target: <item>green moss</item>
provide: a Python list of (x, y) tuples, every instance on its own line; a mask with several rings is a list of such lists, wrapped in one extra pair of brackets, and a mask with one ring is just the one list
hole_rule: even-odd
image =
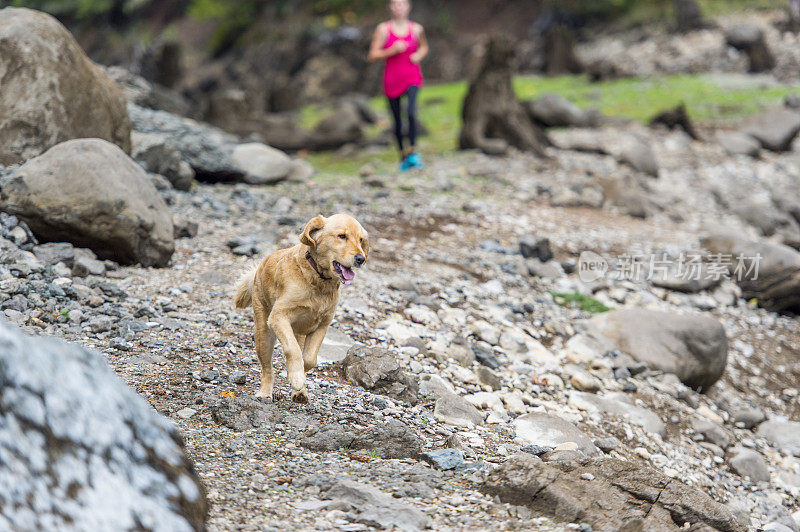
[(554, 298), (555, 302), (563, 307), (576, 306), (584, 311), (592, 313), (603, 313), (612, 310), (599, 301), (593, 298), (577, 292), (567, 293), (551, 292), (551, 294)]

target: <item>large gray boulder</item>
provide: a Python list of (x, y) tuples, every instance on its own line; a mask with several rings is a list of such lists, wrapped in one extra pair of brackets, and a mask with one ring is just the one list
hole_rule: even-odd
[(648, 409), (634, 404), (630, 397), (624, 393), (614, 393), (603, 396), (578, 391), (569, 393), (569, 403), (579, 409), (591, 413), (616, 416), (626, 419), (632, 424), (640, 426), (649, 432), (666, 437), (667, 433), (665, 424), (656, 413)]
[[(794, 312), (800, 309), (800, 253), (788, 246), (766, 241), (754, 241), (735, 233), (721, 232), (707, 236), (701, 240), (701, 245), (711, 253), (732, 256), (728, 267), (732, 275), (741, 288), (743, 297), (747, 299), (757, 299), (759, 305), (767, 309), (779, 312), (790, 311)], [(745, 267), (736, 272), (739, 264), (738, 257), (742, 257)]]
[(189, 191), (194, 183), (195, 173), (191, 166), (181, 158), (180, 153), (172, 147), (159, 135), (133, 133), (132, 138), (133, 147), (131, 155), (146, 171), (164, 176), (176, 190)]
[(744, 131), (759, 142), (763, 148), (773, 151), (780, 152), (789, 151), (792, 143), (800, 130), (800, 113), (789, 109), (783, 108), (769, 111), (748, 119), (749, 126)]
[(730, 132), (722, 132), (717, 134), (717, 141), (726, 151), (729, 155), (747, 155), (756, 158), (759, 154), (761, 146), (760, 142), (748, 134), (735, 131)]
[(130, 152), (130, 123), (121, 91), (103, 70), (89, 59), (66, 28), (50, 15), (32, 10), (11, 7), (0, 10), (0, 132), (0, 165), (20, 163), (38, 155), (55, 145), (70, 139), (92, 137), (105, 139), (118, 145), (126, 152)]
[(691, 530), (717, 530), (727, 532), (744, 532), (744, 528), (727, 508), (699, 490), (665, 476), (651, 467), (632, 461), (623, 461), (610, 458), (544, 462), (537, 457), (524, 453), (519, 453), (488, 473), (480, 491), (513, 505), (522, 505), (561, 521), (588, 524), (595, 530), (678, 531), (683, 529), (682, 524), (692, 524)]
[(397, 357), (387, 350), (379, 347), (366, 347), (357, 345), (350, 349), (347, 356), (342, 363), (341, 370), (344, 377), (349, 381), (375, 393), (387, 395), (411, 404), (417, 403), (419, 397), (418, 393), (419, 388), (417, 380), (403, 370)]
[(236, 137), (212, 126), (163, 111), (144, 108), (129, 102), (128, 109), (134, 132), (151, 135), (151, 138), (159, 138), (168, 146), (180, 154), (181, 159), (189, 164), (195, 172), (197, 181), (212, 182), (220, 182), (241, 181), (247, 173), (235, 163), (232, 156), (233, 150), (238, 141)]
[(764, 72), (773, 69), (775, 65), (775, 59), (766, 41), (764, 33), (760, 27), (752, 24), (741, 24), (728, 28), (725, 35), (727, 44), (743, 52), (748, 56), (750, 72)]
[(62, 143), (24, 164), (9, 177), (3, 180), (0, 192), (0, 210), (16, 215), (27, 223), (39, 239), (45, 241), (64, 241), (92, 249), (99, 257), (126, 263), (140, 263), (146, 266), (165, 266), (174, 251), (173, 228), (171, 213), (143, 170), (118, 147), (101, 139), (78, 139)]
[(727, 360), (728, 343), (724, 327), (714, 318), (696, 314), (687, 315), (660, 311), (637, 309), (623, 309), (600, 314), (579, 325), (583, 333), (594, 339), (605, 350), (617, 349), (630, 355), (636, 360), (644, 363), (653, 369), (675, 374), (686, 385), (696, 389), (707, 389), (719, 379), (724, 371)]
[(54, 339), (30, 338), (0, 320), (0, 505), (0, 530), (131, 530), (154, 529), (183, 531), (204, 530), (207, 510), (203, 486), (183, 448), (181, 437), (174, 425), (155, 411), (146, 401), (120, 381), (99, 354)]
[(353, 521), (372, 528), (382, 530), (398, 530), (406, 532), (415, 532), (427, 529), (430, 525), (428, 517), (406, 501), (396, 499), (372, 485), (336, 477), (327, 473), (318, 473), (299, 479), (295, 484), (299, 486), (317, 486), (320, 490), (320, 498), (329, 501), (337, 506), (344, 506), (350, 509)]
[(771, 202), (745, 200), (733, 207), (732, 211), (744, 221), (759, 230), (762, 235), (770, 237), (778, 236), (781, 242), (792, 247), (800, 247), (800, 226), (793, 216), (781, 210)]
[(271, 184), (286, 180), (293, 168), (293, 163), (290, 157), (281, 151), (261, 143), (247, 143), (238, 145), (233, 149), (232, 156), (234, 162), (245, 171), (244, 180), (251, 184)]

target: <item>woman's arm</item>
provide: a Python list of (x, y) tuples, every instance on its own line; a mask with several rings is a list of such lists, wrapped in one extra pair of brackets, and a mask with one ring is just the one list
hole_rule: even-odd
[(414, 63), (420, 63), (425, 57), (429, 53), (429, 48), (426, 37), (424, 32), (424, 28), (420, 25), (416, 23), (416, 27), (418, 31), (417, 37), (419, 42), (419, 47), (417, 51), (410, 56), (410, 60)]
[(405, 50), (406, 46), (405, 42), (401, 41), (395, 42), (393, 46), (387, 49), (383, 48), (385, 41), (386, 43), (387, 33), (384, 24), (379, 24), (374, 33), (368, 56), (368, 61), (377, 61), (382, 60), (402, 52)]

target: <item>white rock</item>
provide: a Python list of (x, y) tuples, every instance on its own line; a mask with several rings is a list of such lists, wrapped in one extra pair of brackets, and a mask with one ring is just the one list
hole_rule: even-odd
[(404, 324), (396, 320), (389, 319), (379, 324), (379, 328), (384, 330), (389, 337), (398, 345), (402, 345), (410, 339), (420, 337), (421, 333), (420, 329), (409, 325)]
[(232, 151), (232, 159), (246, 174), (245, 180), (252, 184), (266, 184), (278, 182), (286, 178), (293, 169), (293, 163), (289, 156), (281, 151), (261, 143), (247, 143), (237, 145)]
[(187, 419), (191, 417), (197, 412), (195, 409), (189, 408), (188, 407), (180, 410), (176, 413), (177, 416), (183, 419)]
[(478, 380), (476, 374), (469, 369), (461, 366), (455, 365), (450, 365), (447, 369), (449, 373), (453, 376), (453, 378), (459, 381), (467, 383), (477, 383)]
[(342, 361), (346, 356), (348, 351), (356, 342), (343, 332), (333, 328), (329, 328), (324, 339), (321, 347), (318, 353), (318, 363), (337, 363)]
[(500, 332), (498, 328), (483, 320), (479, 320), (472, 324), (472, 332), (477, 338), (487, 342), (491, 345), (498, 345), (500, 338)]
[(474, 394), (466, 396), (465, 399), (474, 406), (483, 409), (490, 409), (496, 412), (500, 412), (505, 413), (505, 409), (502, 400), (496, 393), (490, 392), (479, 392)]
[(438, 311), (439, 320), (445, 325), (451, 328), (456, 329), (466, 326), (467, 320), (466, 312), (458, 308), (446, 307)]
[(604, 350), (600, 344), (595, 340), (583, 334), (577, 334), (568, 340), (564, 349), (567, 359), (573, 362), (583, 362), (587, 363), (594, 359), (602, 356)]
[(428, 307), (420, 305), (414, 305), (403, 310), (404, 316), (415, 323), (431, 326), (436, 326), (440, 324), (440, 320), (436, 313)]
[(696, 409), (696, 413), (718, 424), (724, 424), (724, 419), (720, 415), (713, 411), (706, 405), (701, 405)]
[(507, 410), (513, 414), (523, 414), (527, 411), (522, 394), (516, 391), (501, 393), (501, 398)]
[(587, 392), (596, 392), (602, 389), (602, 382), (592, 375), (585, 371), (576, 371), (571, 377), (570, 381), (576, 389)]
[(513, 353), (520, 353), (527, 352), (528, 348), (528, 341), (530, 338), (527, 334), (520, 330), (515, 328), (506, 328), (501, 334), (499, 340), (499, 345), (506, 350)]

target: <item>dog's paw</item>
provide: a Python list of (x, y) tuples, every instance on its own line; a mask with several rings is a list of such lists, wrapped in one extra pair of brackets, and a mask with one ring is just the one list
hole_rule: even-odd
[(266, 402), (271, 402), (275, 400), (276, 392), (261, 390), (261, 389), (256, 392), (255, 397), (260, 400)]
[(300, 390), (302, 391), (292, 392), (291, 398), (292, 402), (300, 404), (309, 404), (309, 398), (305, 390)]

